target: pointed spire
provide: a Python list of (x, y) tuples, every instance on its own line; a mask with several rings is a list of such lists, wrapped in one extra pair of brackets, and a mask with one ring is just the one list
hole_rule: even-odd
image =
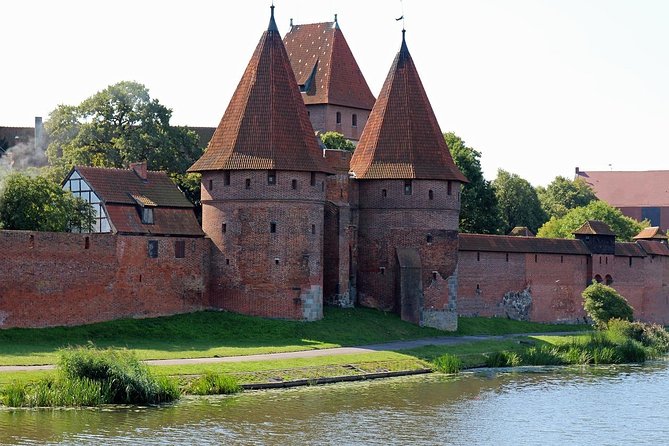
[(293, 18), (290, 18), (290, 27), (292, 31), (293, 25), (294, 27), (293, 22)]
[(277, 32), (278, 34), (278, 28), (275, 21), (274, 16), (274, 10), (275, 6), (272, 4), (270, 8), (271, 8), (271, 14), (270, 21), (268, 27), (268, 31), (273, 32)]
[(195, 172), (218, 170), (291, 170), (296, 171), (331, 172), (325, 163), (322, 152), (317, 142), (285, 48), (272, 14), (268, 30), (264, 32), (255, 50), (205, 153), (188, 171)]
[(336, 29), (340, 29), (339, 27), (338, 20), (336, 12), (334, 15), (334, 19), (333, 28)]
[(351, 161), (351, 170), (358, 179), (417, 179), (467, 181), (453, 161), (405, 41), (405, 33), (403, 29), (402, 45), (395, 58), (385, 82), (364, 129)]

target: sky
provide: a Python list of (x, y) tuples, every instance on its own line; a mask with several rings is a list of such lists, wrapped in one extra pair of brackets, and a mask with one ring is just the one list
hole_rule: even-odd
[[(288, 30), (291, 17), (295, 24), (332, 21), (334, 13), (373, 94), (377, 96), (401, 42), (402, 22), (394, 20), (404, 14), (407, 43), (442, 130), (454, 132), (480, 153), (484, 176), (492, 181), (500, 168), (523, 177), (536, 186), (549, 184), (557, 175), (573, 178), (575, 166), (583, 170), (669, 170), (669, 1), (663, 0), (323, 0), (275, 0), (275, 16), (282, 37)], [(127, 79), (147, 85), (152, 97), (173, 110), (172, 124), (216, 127), (268, 21), (270, 0), (225, 1), (71, 0), (0, 1), (0, 126), (33, 126), (35, 115), (46, 118), (58, 104), (75, 105), (109, 85)]]

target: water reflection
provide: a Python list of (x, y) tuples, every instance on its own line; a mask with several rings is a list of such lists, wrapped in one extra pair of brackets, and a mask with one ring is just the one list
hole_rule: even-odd
[(669, 390), (669, 368), (667, 363), (659, 362), (647, 365), (606, 368), (531, 368), (520, 370), (485, 370), (453, 377), (430, 376), (278, 391), (255, 392), (231, 397), (187, 398), (176, 404), (154, 408), (115, 408), (72, 410), (0, 410), (0, 444), (62, 444), (81, 445), (104, 444), (258, 444), (425, 444), (469, 445), (474, 444), (512, 445), (533, 444), (669, 444), (669, 410), (664, 403)]

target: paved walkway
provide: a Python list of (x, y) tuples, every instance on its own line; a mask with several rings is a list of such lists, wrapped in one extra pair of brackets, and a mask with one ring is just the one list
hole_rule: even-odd
[[(144, 362), (150, 365), (176, 365), (199, 364), (228, 363), (259, 361), (265, 361), (300, 358), (309, 358), (325, 356), (331, 356), (402, 350), (431, 345), (457, 345), (488, 340), (494, 340), (509, 339), (522, 336), (555, 335), (565, 335), (574, 334), (579, 332), (553, 332), (551, 333), (538, 333), (514, 334), (495, 336), (460, 336), (427, 338), (353, 347), (345, 347), (276, 353), (259, 354), (239, 356), (194, 358), (149, 360)], [(54, 369), (56, 365), (37, 365), (33, 366), (0, 366), (0, 372), (48, 370)]]

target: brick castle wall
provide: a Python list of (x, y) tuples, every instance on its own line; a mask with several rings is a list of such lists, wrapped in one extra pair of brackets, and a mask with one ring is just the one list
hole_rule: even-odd
[(215, 307), (251, 315), (302, 320), (316, 320), (322, 318), (324, 204), (325, 198), (325, 174), (317, 173), (312, 177), (310, 172), (277, 171), (274, 184), (268, 183), (268, 171), (229, 171), (229, 185), (224, 171), (204, 172), (202, 181), (203, 229), (213, 242), (211, 257), (212, 271), (210, 285), (210, 304)]
[[(325, 132), (332, 130), (341, 133), (347, 138), (357, 142), (369, 117), (370, 110), (365, 110), (328, 104), (322, 105), (306, 105), (309, 113), (310, 120), (315, 131)], [(357, 125), (353, 127), (353, 115), (355, 114), (357, 118)], [(337, 123), (337, 112), (340, 112), (341, 122)]]
[[(153, 317), (194, 311), (207, 308), (206, 289), (209, 267), (209, 240), (174, 237), (153, 237), (100, 234), (77, 234), (19, 231), (0, 231), (0, 327), (39, 327), (82, 324), (129, 317)], [(157, 258), (148, 258), (148, 241), (158, 242)], [(184, 242), (184, 258), (176, 258), (175, 242)]]

